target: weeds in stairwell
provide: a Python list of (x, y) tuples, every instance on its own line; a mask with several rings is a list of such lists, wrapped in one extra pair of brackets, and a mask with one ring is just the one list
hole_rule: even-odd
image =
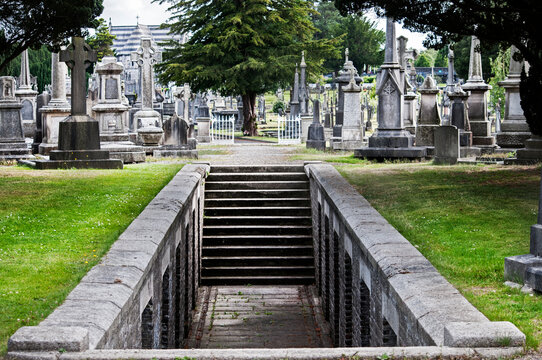
[(214, 321), (215, 317), (215, 314), (216, 302), (214, 302), (212, 308), (210, 319), (210, 323), (208, 329), (210, 332), (213, 328)]
[(238, 319), (238, 318), (240, 314), (239, 312), (234, 312), (231, 316), (232, 319)]

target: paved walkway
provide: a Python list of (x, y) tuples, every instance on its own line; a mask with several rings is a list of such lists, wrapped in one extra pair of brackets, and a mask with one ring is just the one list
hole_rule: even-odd
[(304, 160), (297, 160), (293, 161), (288, 158), (297, 153), (297, 148), (293, 146), (280, 146), (276, 144), (270, 144), (244, 141), (238, 142), (234, 145), (226, 146), (198, 145), (198, 150), (213, 150), (229, 152), (229, 154), (203, 154), (199, 156), (199, 161), (209, 161), (214, 164), (221, 163), (225, 164), (240, 165), (277, 164), (292, 163), (302, 164)]
[(331, 341), (327, 325), (323, 319), (320, 307), (314, 298), (314, 288), (305, 286), (214, 286), (200, 288), (197, 310), (189, 336), (187, 348), (302, 348), (331, 347)]

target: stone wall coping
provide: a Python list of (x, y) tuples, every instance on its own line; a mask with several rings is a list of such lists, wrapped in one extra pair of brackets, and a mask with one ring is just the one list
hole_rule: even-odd
[[(421, 332), (425, 332), (436, 345), (467, 346), (476, 347), (499, 346), (502, 342), (496, 334), (503, 331), (513, 340), (510, 346), (524, 345), (525, 337), (512, 323), (491, 322), (462, 296), (410, 242), (406, 239), (377, 212), (339, 173), (334, 167), (328, 164), (306, 164), (307, 174), (318, 183), (328, 203), (343, 224), (352, 241), (370, 261), (375, 269), (380, 269), (388, 283), (393, 302), (409, 313), (404, 315), (413, 320)], [(483, 327), (485, 334), (493, 334), (492, 341), (478, 335)], [(450, 325), (446, 330), (449, 337), (445, 337), (445, 328)], [(451, 326), (452, 322), (463, 325)]]
[(110, 330), (121, 319), (121, 313), (134, 299), (141, 289), (156, 259), (159, 248), (163, 246), (170, 232), (174, 230), (185, 205), (192, 205), (191, 200), (197, 190), (197, 186), (203, 181), (210, 168), (208, 164), (191, 164), (183, 167), (146, 207), (119, 237), (102, 260), (87, 273), (62, 304), (37, 326), (28, 326), (18, 329), (8, 342), (8, 352), (29, 351), (46, 351), (63, 349), (67, 351), (80, 351), (95, 349), (104, 344)]

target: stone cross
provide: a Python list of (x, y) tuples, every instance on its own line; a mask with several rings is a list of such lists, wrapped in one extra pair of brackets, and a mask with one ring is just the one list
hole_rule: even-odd
[(142, 107), (144, 109), (153, 109), (154, 80), (153, 67), (154, 64), (162, 60), (161, 54), (157, 49), (152, 46), (151, 37), (145, 37), (141, 39), (141, 45), (136, 52), (131, 54), (131, 60), (138, 63), (140, 70), (140, 82), (141, 94), (140, 92)]
[(93, 63), (97, 61), (97, 55), (96, 51), (92, 50), (89, 45), (85, 43), (83, 38), (79, 37), (72, 37), (72, 44), (69, 45), (67, 49), (60, 52), (60, 61), (65, 62), (72, 72), (71, 77), (72, 115), (86, 115), (86, 82), (85, 78), (86, 69)]

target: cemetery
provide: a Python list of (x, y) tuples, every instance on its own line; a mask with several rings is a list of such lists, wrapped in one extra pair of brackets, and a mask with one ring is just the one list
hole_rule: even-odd
[[(425, 6), (433, 13), (416, 11), (417, 0), (340, 0), (326, 4), (272, 0), (263, 8), (251, 0), (242, 8), (223, 4), (170, 1), (170, 20), (164, 25), (128, 25), (117, 25), (100, 17), (109, 0), (90, 0), (51, 11), (32, 7), (20, 0), (12, 0), (0, 13), (7, 20), (18, 6), (36, 15), (30, 23), (23, 12), (16, 24), (0, 19), (0, 39), (6, 44), (0, 55), (0, 360), (152, 359), (533, 359), (542, 358), (542, 128), (540, 124), (540, 62), (535, 28), (525, 16), (525, 10), (499, 0), (490, 9), (508, 14), (500, 24), (479, 8), (430, 0)], [(427, 39), (420, 50), (404, 34), (405, 29), (423, 31)], [(463, 26), (447, 20), (462, 13)], [(542, 6), (532, 3), (530, 12), (539, 14)], [(49, 32), (32, 35), (41, 26)]]

